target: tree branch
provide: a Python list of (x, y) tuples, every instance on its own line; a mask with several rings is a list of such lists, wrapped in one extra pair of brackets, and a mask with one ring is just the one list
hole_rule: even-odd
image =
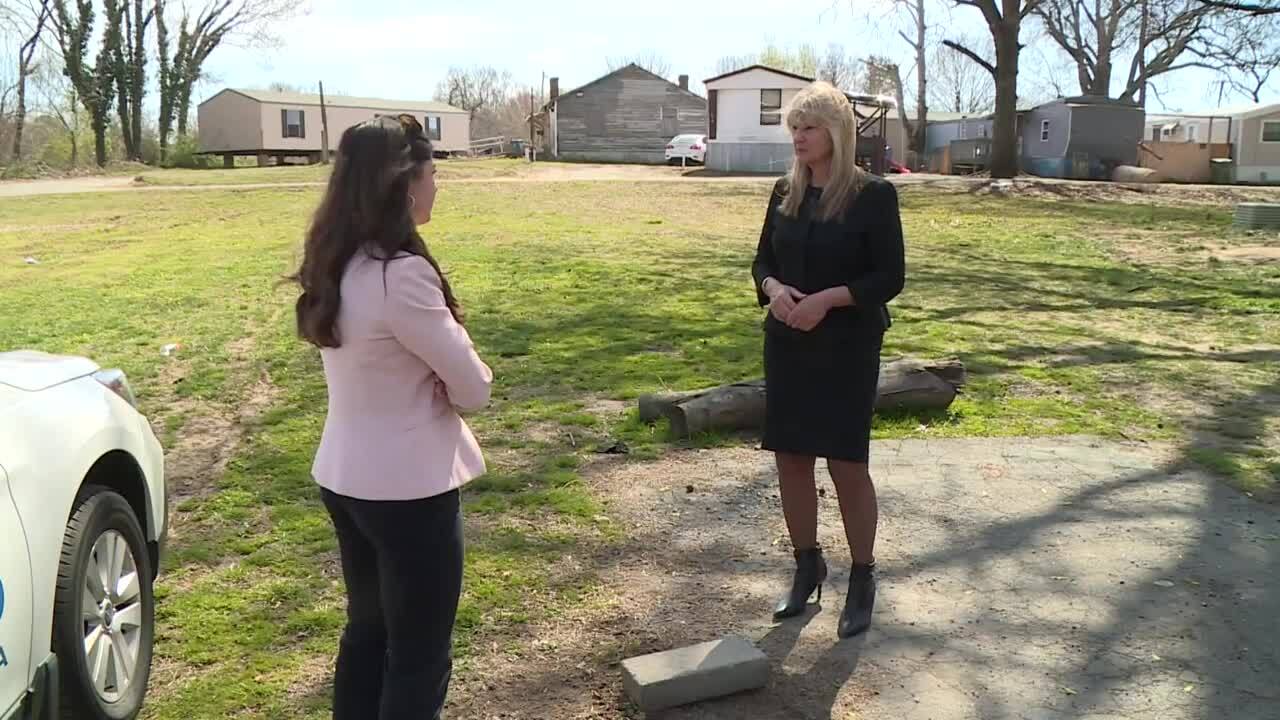
[(1268, 5), (1249, 3), (1232, 2), (1224, 0), (1198, 0), (1204, 5), (1210, 7), (1241, 12), (1256, 16), (1262, 16), (1276, 14), (1280, 14), (1280, 5)]
[(967, 57), (975, 63), (989, 72), (994, 78), (996, 75), (996, 69), (994, 65), (984, 59), (973, 51), (964, 46), (959, 43), (949, 40), (944, 40), (943, 45)]

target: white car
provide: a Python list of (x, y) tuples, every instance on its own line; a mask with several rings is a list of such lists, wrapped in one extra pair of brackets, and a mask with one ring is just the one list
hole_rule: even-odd
[(101, 369), (88, 359), (29, 352), (0, 353), (0, 720), (128, 720), (140, 712), (150, 673), (154, 627), (154, 587), (167, 530), (167, 501), (162, 450), (147, 419), (135, 409), (134, 397), (122, 372)]
[(705, 162), (707, 139), (705, 135), (687, 134), (675, 136), (666, 146), (665, 156), (668, 163), (676, 163), (686, 161), (701, 164)]

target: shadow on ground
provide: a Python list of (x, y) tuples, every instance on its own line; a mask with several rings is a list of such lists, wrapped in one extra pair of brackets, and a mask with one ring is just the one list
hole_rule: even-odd
[[(823, 501), (822, 532), (834, 570), (823, 603), (799, 620), (772, 626), (767, 613), (787, 579), (789, 559), (767, 457), (748, 450), (688, 451), (656, 466), (618, 466), (602, 472), (594, 482), (638, 538), (630, 553), (613, 555), (596, 568), (605, 584), (621, 593), (619, 608), (589, 657), (598, 665), (584, 676), (566, 665), (532, 662), (502, 695), (559, 699), (575, 679), (590, 685), (595, 700), (586, 711), (565, 694), (562, 715), (521, 714), (518, 705), (501, 717), (638, 717), (619, 695), (617, 659), (738, 632), (758, 642), (774, 663), (773, 679), (766, 690), (655, 714), (665, 720), (749, 718), (984, 718), (1129, 718), (1262, 720), (1274, 717), (1280, 661), (1270, 628), (1280, 613), (1280, 514), (1199, 472), (1185, 449), (1065, 438), (1053, 439), (903, 441), (877, 443), (874, 466), (882, 488), (884, 519), (880, 552), (883, 588), (875, 629), (862, 641), (836, 642), (835, 627), (848, 565), (831, 496)], [(1221, 411), (1253, 400), (1244, 393)]]

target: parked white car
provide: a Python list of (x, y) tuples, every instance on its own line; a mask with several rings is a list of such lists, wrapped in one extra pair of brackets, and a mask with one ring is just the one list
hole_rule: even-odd
[(136, 410), (134, 397), (123, 372), (101, 369), (88, 359), (29, 352), (0, 353), (0, 720), (129, 720), (141, 710), (150, 672), (154, 631), (154, 581), (158, 572), (167, 530), (167, 501), (162, 450), (147, 419)]
[(665, 156), (668, 163), (687, 161), (701, 164), (705, 162), (707, 140), (706, 135), (686, 134), (676, 136), (666, 145)]

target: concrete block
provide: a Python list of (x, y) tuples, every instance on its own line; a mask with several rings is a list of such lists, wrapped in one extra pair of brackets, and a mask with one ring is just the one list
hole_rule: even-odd
[(644, 711), (650, 712), (764, 687), (768, 682), (769, 666), (767, 656), (743, 637), (732, 636), (718, 640), (628, 659), (622, 662), (624, 686), (627, 696)]

